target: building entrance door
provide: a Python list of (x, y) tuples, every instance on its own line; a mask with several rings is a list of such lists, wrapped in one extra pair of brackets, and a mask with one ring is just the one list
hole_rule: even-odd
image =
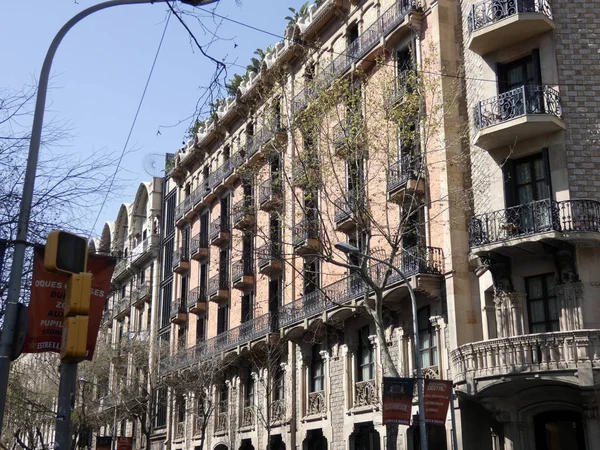
[(585, 450), (585, 444), (583, 428), (581, 417), (579, 413), (567, 411), (554, 411), (537, 415), (534, 420), (535, 432), (536, 450)]

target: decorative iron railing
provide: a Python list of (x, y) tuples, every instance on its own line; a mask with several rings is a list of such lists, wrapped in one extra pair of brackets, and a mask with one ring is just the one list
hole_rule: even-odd
[(281, 244), (274, 242), (261, 246), (258, 250), (258, 263), (259, 269), (269, 264), (274, 260), (282, 260)]
[(177, 316), (177, 314), (181, 313), (185, 313), (187, 312), (184, 305), (186, 304), (185, 298), (177, 298), (176, 300), (171, 302), (170, 311), (170, 317), (173, 318)]
[(225, 267), (221, 267), (218, 273), (209, 278), (208, 283), (208, 292), (210, 297), (216, 295), (219, 290), (229, 290), (229, 278), (227, 269)]
[(243, 199), (235, 203), (232, 208), (232, 215), (234, 227), (241, 223), (244, 219), (244, 217), (251, 216), (255, 216), (255, 207), (252, 198), (248, 197), (250, 198)]
[(374, 380), (366, 380), (366, 381), (355, 382), (355, 396), (354, 407), (376, 405), (378, 401), (377, 389)]
[(470, 36), (473, 32), (519, 13), (540, 13), (545, 15), (552, 20), (553, 16), (549, 0), (485, 0), (480, 2), (473, 4), (468, 17), (468, 32)]
[(229, 232), (229, 219), (227, 215), (224, 215), (213, 220), (210, 225), (210, 233), (209, 233), (211, 241), (219, 237), (220, 233), (224, 233)]
[(338, 198), (334, 201), (334, 219), (336, 223), (340, 222), (354, 215), (358, 211), (361, 206), (361, 203), (364, 202), (364, 196), (356, 192), (350, 192), (345, 195)]
[(323, 414), (327, 412), (327, 410), (324, 391), (320, 391), (316, 392), (309, 392), (308, 396), (307, 415)]
[(559, 118), (562, 118), (562, 109), (560, 95), (558, 91), (547, 85), (524, 85), (522, 86), (489, 99), (479, 102), (474, 108), (474, 125), (477, 130), (481, 130), (525, 115), (553, 115)]
[(387, 187), (388, 193), (406, 185), (409, 179), (416, 180), (422, 175), (423, 165), (423, 160), (421, 155), (416, 156), (408, 155), (403, 155), (399, 160), (390, 165), (388, 170)]
[(280, 178), (269, 178), (261, 183), (259, 187), (259, 204), (262, 205), (267, 202), (275, 200), (277, 196), (281, 195), (282, 191), (282, 184)]
[(306, 243), (308, 239), (319, 239), (319, 223), (316, 217), (311, 219), (305, 218), (300, 222), (293, 227), (292, 234), (292, 242), (295, 247)]
[(234, 283), (242, 279), (243, 276), (253, 276), (254, 274), (253, 259), (250, 257), (246, 257), (236, 261), (232, 263), (232, 269), (231, 267), (232, 275), (232, 282)]
[(185, 247), (181, 247), (174, 251), (173, 255), (172, 264), (173, 267), (177, 267), (183, 262), (189, 262), (189, 259), (187, 250)]
[(130, 307), (131, 305), (131, 301), (130, 297), (126, 296), (119, 301), (118, 308), (118, 314), (122, 314), (127, 311)]
[(206, 303), (208, 298), (207, 295), (207, 287), (202, 285), (196, 287), (192, 289), (188, 292), (187, 303), (187, 308), (194, 307), (198, 303)]
[(504, 241), (514, 238), (552, 231), (563, 232), (600, 232), (600, 202), (593, 200), (582, 200), (576, 199), (557, 202), (549, 199), (512, 207), (476, 216), (471, 221), (469, 227), (469, 240), (470, 248)]
[(113, 317), (113, 313), (112, 309), (108, 309), (103, 311), (102, 320), (103, 323), (112, 321)]
[(399, 73), (391, 90), (389, 97), (385, 99), (386, 107), (390, 108), (399, 103), (403, 100), (405, 95), (408, 93), (410, 94), (414, 88), (417, 79), (416, 72), (409, 69)]
[(183, 218), (184, 212), (184, 206), (183, 202), (179, 204), (178, 204), (175, 209), (175, 220), (176, 222)]
[(206, 191), (206, 186), (205, 184), (201, 184), (195, 188), (191, 193), (191, 200), (193, 205), (195, 205), (202, 201), (204, 195)]
[(194, 255), (202, 248), (208, 248), (208, 233), (198, 233), (194, 235), (190, 241), (190, 255)]

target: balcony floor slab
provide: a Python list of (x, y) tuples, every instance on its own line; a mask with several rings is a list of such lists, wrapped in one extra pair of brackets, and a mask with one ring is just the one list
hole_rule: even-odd
[(531, 138), (563, 130), (566, 128), (563, 120), (551, 114), (545, 114), (535, 115), (529, 114), (478, 130), (475, 136), (475, 145), (487, 150), (491, 150), (496, 148), (515, 144)]

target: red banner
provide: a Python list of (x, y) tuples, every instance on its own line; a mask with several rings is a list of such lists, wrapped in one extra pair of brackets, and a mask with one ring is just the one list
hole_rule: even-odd
[(424, 379), (424, 415), (426, 424), (445, 425), (452, 387), (452, 381), (444, 380)]
[(400, 378), (384, 377), (383, 382), (383, 403), (382, 420), (384, 425), (393, 424), (410, 425), (414, 385), (414, 378)]
[[(27, 321), (27, 333), (22, 353), (60, 352), (62, 333), (66, 287), (68, 277), (46, 271), (44, 267), (44, 247), (36, 247), (34, 251), (33, 271), (31, 293)], [(87, 271), (93, 273), (88, 330), (86, 360), (92, 360), (98, 332), (115, 263), (113, 258), (101, 255), (89, 254), (87, 265)]]
[(122, 437), (117, 439), (117, 450), (132, 450), (132, 437)]

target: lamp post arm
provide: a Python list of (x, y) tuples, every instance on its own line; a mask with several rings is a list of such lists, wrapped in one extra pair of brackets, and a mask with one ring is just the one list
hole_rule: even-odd
[(87, 8), (72, 17), (58, 32), (52, 41), (46, 54), (42, 67), (38, 84), (36, 100), (28, 155), (25, 174), (23, 181), (23, 188), (17, 225), (17, 232), (12, 259), (12, 264), (8, 288), (2, 334), (0, 338), (0, 435), (2, 435), (2, 428), (10, 367), (10, 360), (13, 346), (21, 284), (29, 222), (40, 147), (44, 113), (50, 72), (53, 59), (60, 43), (69, 30), (81, 20), (95, 12), (115, 6), (163, 2), (167, 0), (111, 0)]
[(420, 346), (416, 298), (415, 293), (408, 279), (401, 270), (387, 261), (370, 255), (359, 252), (358, 255), (364, 258), (383, 264), (396, 272), (402, 278), (408, 289), (411, 302), (413, 329), (413, 336), (414, 348), (415, 364), (417, 375), (418, 404), (419, 408), (419, 429), (421, 450), (428, 450), (428, 445), (426, 427), (424, 415), (424, 400), (423, 383), (421, 361), (419, 352)]

